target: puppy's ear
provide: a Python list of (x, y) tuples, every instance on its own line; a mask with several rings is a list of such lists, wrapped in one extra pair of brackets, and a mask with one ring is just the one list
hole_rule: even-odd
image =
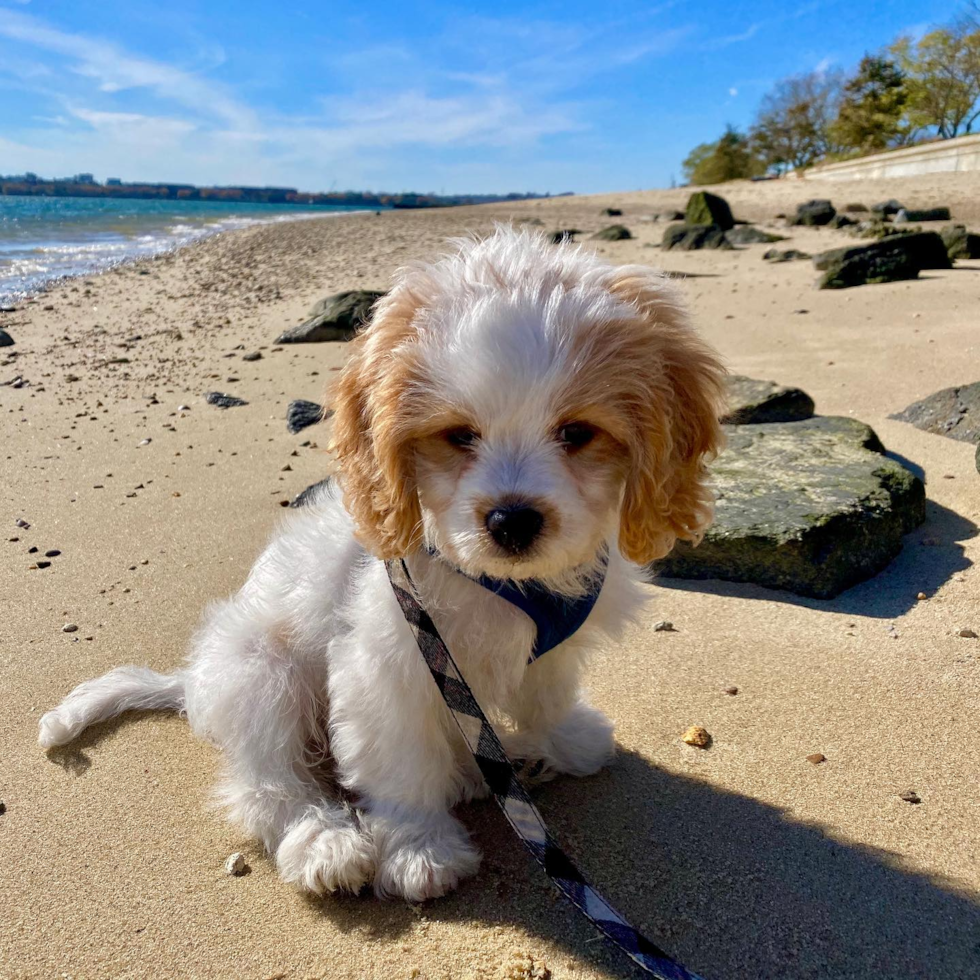
[(421, 537), (421, 513), (415, 485), (405, 398), (416, 364), (413, 321), (420, 303), (406, 287), (399, 285), (377, 304), (371, 323), (351, 344), (353, 349), (334, 390), (335, 409), (332, 447), (340, 461), (345, 505), (356, 522), (359, 539), (379, 558), (401, 557), (414, 549)]
[(629, 267), (616, 271), (608, 287), (613, 294), (639, 312), (642, 323), (632, 339), (632, 370), (640, 373), (640, 395), (633, 407), (635, 437), (622, 505), (619, 544), (623, 555), (636, 563), (646, 563), (668, 554), (678, 537), (698, 543), (713, 516), (713, 497), (706, 483), (705, 458), (719, 453), (724, 441), (718, 419), (724, 403), (725, 370), (717, 354), (696, 335), (663, 278), (649, 269)]

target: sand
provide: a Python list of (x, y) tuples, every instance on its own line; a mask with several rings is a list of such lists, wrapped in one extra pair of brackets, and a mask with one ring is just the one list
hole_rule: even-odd
[[(482, 871), (451, 897), (416, 907), (366, 896), (309, 900), (280, 883), (268, 858), (208, 806), (219, 758), (174, 716), (131, 717), (93, 729), (71, 750), (46, 755), (34, 743), (38, 717), (77, 683), (127, 661), (169, 670), (179, 665), (204, 604), (235, 589), (283, 513), (279, 504), (331, 470), (325, 430), (288, 436), (283, 419), (289, 399), (319, 398), (346, 353), (343, 344), (272, 348), (275, 335), (332, 290), (383, 286), (396, 264), (432, 254), (444, 237), (519, 216), (592, 231), (608, 223), (599, 208), (618, 205), (637, 239), (599, 246), (612, 261), (663, 264), (677, 276), (698, 325), (738, 372), (805, 387), (823, 414), (852, 414), (874, 426), (888, 447), (927, 473), (928, 519), (885, 573), (829, 602), (715, 581), (651, 585), (648, 611), (619, 649), (599, 657), (589, 677), (594, 700), (618, 722), (619, 757), (607, 771), (588, 780), (561, 779), (537, 793), (548, 819), (596, 884), (650, 935), (708, 978), (980, 978), (979, 642), (956, 635), (963, 626), (980, 631), (977, 571), (980, 486), (971, 447), (888, 419), (888, 414), (941, 387), (978, 380), (979, 262), (912, 282), (817, 293), (809, 262), (769, 266), (759, 245), (728, 253), (659, 253), (660, 227), (640, 218), (685, 201), (680, 189), (452, 210), (336, 217), (257, 228), (217, 237), (170, 256), (63, 286), (0, 320), (18, 344), (0, 353), (0, 382), (22, 374), (31, 387), (0, 387), (0, 799), (0, 977), (489, 978), (530, 976), (546, 964), (554, 978), (624, 977), (632, 973), (555, 895), (488, 802), (461, 812), (485, 853)], [(980, 225), (980, 174), (843, 184), (784, 182), (726, 187), (737, 215), (763, 221), (813, 195), (869, 204), (894, 196), (915, 207), (948, 202), (957, 217)], [(848, 240), (823, 230), (794, 233), (791, 245), (809, 250)], [(208, 389), (237, 394), (250, 404), (223, 412), (202, 401)], [(704, 725), (714, 738), (708, 751), (684, 745), (679, 736), (691, 725)], [(245, 853), (251, 873), (228, 878), (222, 864), (234, 850)], [(653, 632), (659, 619), (673, 620), (678, 632)], [(910, 788), (921, 797), (918, 806), (899, 799)]]

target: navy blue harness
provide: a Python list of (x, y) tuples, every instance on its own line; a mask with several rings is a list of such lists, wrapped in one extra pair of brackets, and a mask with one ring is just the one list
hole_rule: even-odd
[[(583, 626), (598, 600), (605, 579), (609, 555), (604, 554), (586, 593), (579, 597), (569, 598), (555, 593), (536, 580), (520, 581), (497, 579), (485, 575), (478, 577), (466, 576), (489, 591), (501, 597), (525, 613), (533, 622), (537, 630), (529, 662), (535, 660), (569, 638)], [(437, 552), (429, 551), (435, 557), (439, 557)]]

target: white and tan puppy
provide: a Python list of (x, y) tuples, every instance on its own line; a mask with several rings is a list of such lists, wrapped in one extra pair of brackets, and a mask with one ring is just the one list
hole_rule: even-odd
[[(232, 817), (265, 844), (284, 878), (314, 892), (373, 884), (377, 893), (419, 900), (443, 894), (478, 868), (479, 855), (450, 808), (485, 792), (485, 786), (441, 699), (394, 597), (382, 558), (404, 557), (423, 601), (476, 695), (513, 756), (535, 761), (543, 776), (593, 773), (613, 756), (612, 724), (583, 698), (580, 685), (586, 654), (605, 638), (615, 637), (643, 598), (638, 566), (668, 553), (677, 538), (697, 540), (712, 514), (703, 457), (717, 450), (723, 371), (716, 356), (690, 329), (667, 282), (648, 268), (610, 266), (572, 245), (554, 246), (532, 232), (501, 228), (487, 239), (463, 241), (439, 261), (402, 270), (352, 350), (335, 395), (334, 441), (341, 468), (339, 489), (323, 488), (306, 508), (290, 514), (236, 596), (210, 607), (185, 668), (167, 677), (142, 667), (124, 667), (80, 686), (40, 721), (41, 746), (65, 745), (89, 725), (133, 708), (184, 711), (194, 731), (222, 748), (227, 768), (219, 792)], [(609, 554), (605, 584), (583, 628), (529, 666), (536, 628), (523, 612), (469, 576), (536, 582), (570, 598), (582, 593)], [(322, 779), (325, 762), (333, 774), (333, 790)]]

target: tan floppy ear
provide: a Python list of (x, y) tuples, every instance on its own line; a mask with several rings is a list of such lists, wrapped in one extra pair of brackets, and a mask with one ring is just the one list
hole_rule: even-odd
[(641, 321), (631, 341), (633, 370), (642, 373), (640, 398), (634, 401), (634, 439), (621, 512), (619, 547), (626, 558), (637, 563), (647, 563), (668, 554), (677, 538), (699, 542), (713, 515), (713, 497), (706, 481), (705, 459), (720, 452), (724, 442), (718, 419), (723, 409), (725, 370), (718, 356), (691, 328), (669, 285), (656, 272), (638, 267), (618, 269), (609, 285), (610, 292), (640, 312)]
[(377, 304), (371, 323), (351, 345), (353, 349), (334, 390), (333, 447), (341, 465), (344, 502), (357, 527), (358, 537), (367, 548), (380, 558), (398, 558), (414, 550), (421, 538), (421, 515), (409, 446), (409, 429), (405, 396), (417, 362), (412, 349), (415, 332), (413, 321), (420, 303), (404, 286), (399, 286)]

